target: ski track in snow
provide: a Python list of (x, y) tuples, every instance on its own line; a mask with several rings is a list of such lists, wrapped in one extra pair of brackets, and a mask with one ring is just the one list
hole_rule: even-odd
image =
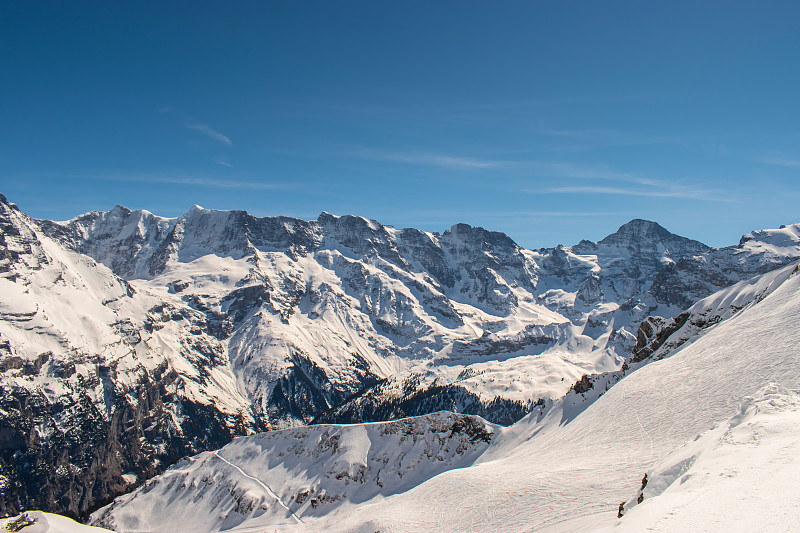
[[(650, 456), (653, 457), (654, 455), (654, 443), (652, 438), (650, 434), (647, 430), (642, 422), (638, 409), (635, 402), (632, 402), (633, 410), (638, 424), (645, 435), (648, 438), (650, 447)], [(623, 379), (620, 383), (622, 386), (620, 391), (623, 401), (627, 400), (626, 388), (627, 384)], [(651, 400), (650, 395), (644, 392), (643, 396), (649, 400)]]
[(303, 521), (297, 516), (291, 510), (273, 490), (265, 483), (259, 479), (246, 473), (243, 469), (220, 455), (218, 451), (214, 451), (213, 454), (218, 458), (235, 469), (245, 477), (254, 481), (266, 490), (282, 507), (286, 509), (299, 524), (303, 524)]

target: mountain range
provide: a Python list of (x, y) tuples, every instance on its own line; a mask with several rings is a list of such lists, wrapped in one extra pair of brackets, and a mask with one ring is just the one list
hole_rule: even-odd
[[(653, 221), (632, 220), (601, 241), (527, 251), (506, 235), (459, 223), (440, 234), (392, 227), (359, 217), (324, 214), (311, 221), (194, 207), (181, 217), (167, 218), (119, 207), (59, 222), (32, 219), (0, 195), (0, 495), (0, 514), (35, 508), (81, 518), (120, 495), (141, 488), (96, 516), (99, 523), (128, 531), (145, 530), (200, 511), (188, 504), (166, 517), (143, 494), (173, 499), (176, 482), (194, 491), (210, 479), (218, 480), (213, 499), (226, 508), (204, 507), (210, 530), (230, 529), (255, 518), (302, 528), (304, 517), (324, 521), (356, 504), (408, 493), (416, 506), (425, 493), (413, 488), (441, 484), (461, 468), (498, 456), (512, 469), (511, 456), (534, 462), (548, 461), (548, 439), (562, 447), (568, 431), (557, 431), (558, 425), (597, 411), (639, 377), (691, 350), (751, 307), (767, 314), (760, 302), (785, 289), (800, 255), (800, 224), (749, 233), (736, 245), (717, 249), (671, 233)], [(662, 451), (708, 428), (696, 422), (658, 442)], [(270, 483), (239, 476), (244, 464), (269, 474)], [(602, 424), (596, 413), (591, 432)]]

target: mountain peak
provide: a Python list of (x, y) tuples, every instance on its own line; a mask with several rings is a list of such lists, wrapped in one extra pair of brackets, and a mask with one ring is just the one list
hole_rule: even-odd
[(771, 248), (773, 252), (783, 249), (800, 248), (800, 224), (791, 224), (789, 225), (782, 225), (777, 229), (771, 229), (755, 230), (741, 237), (738, 247), (746, 247), (751, 249), (762, 248)]
[(640, 234), (648, 233), (668, 235), (672, 235), (673, 234), (656, 222), (644, 219), (640, 219), (633, 219), (619, 227), (617, 231), (613, 235)]
[(442, 236), (445, 239), (455, 239), (461, 241), (491, 246), (493, 248), (511, 251), (518, 249), (518, 245), (508, 236), (501, 232), (491, 231), (479, 226), (474, 226), (464, 223), (459, 223), (446, 230)]
[(0, 206), (9, 206), (7, 207), (13, 210), (19, 211), (19, 209), (17, 205), (9, 201), (8, 200), (4, 195), (0, 193)]
[(672, 233), (656, 222), (642, 219), (634, 219), (619, 227), (617, 231), (609, 235), (600, 241), (599, 244), (628, 247), (647, 242), (653, 243), (676, 244), (698, 251), (703, 251), (711, 249), (701, 242), (686, 238)]
[(336, 223), (341, 217), (326, 211), (322, 211), (316, 220), (318, 223), (323, 225)]
[[(469, 231), (473, 229), (471, 225), (464, 223), (456, 223), (447, 230), (452, 233), (457, 233), (462, 232)], [(483, 229), (481, 228), (474, 228), (475, 229)]]

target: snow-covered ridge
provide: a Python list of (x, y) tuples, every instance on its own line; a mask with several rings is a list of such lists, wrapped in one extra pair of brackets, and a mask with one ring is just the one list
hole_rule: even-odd
[(800, 264), (790, 264), (790, 265), (735, 284), (697, 302), (686, 311), (668, 323), (665, 328), (675, 330), (663, 343), (646, 347), (641, 354), (634, 352), (633, 360), (652, 354), (655, 359), (660, 359), (668, 355), (684, 343), (697, 337), (700, 332), (727, 319), (764, 299), (792, 276), (797, 274)]
[(0, 254), (4, 259), (0, 273), (0, 384), (0, 414), (4, 431), (0, 463), (0, 475), (4, 480), (0, 511), (12, 514), (22, 509), (42, 508), (80, 515), (98, 500), (108, 498), (155, 474), (182, 455), (228, 442), (233, 435), (257, 429), (249, 401), (241, 395), (220, 341), (208, 332), (207, 317), (176, 298), (152, 294), (145, 286), (136, 288), (90, 257), (69, 250), (43, 233), (40, 226), (9, 204), (0, 204)]
[(237, 439), (218, 452), (208, 452), (181, 462), (154, 480), (94, 515), (93, 521), (122, 533), (170, 531), (179, 523), (184, 530), (228, 530), (242, 524), (249, 528), (304, 525), (308, 521), (332, 513), (341, 505), (368, 501), (376, 497), (386, 497), (409, 489), (447, 470), (465, 467), (473, 463), (488, 446), (498, 428), (476, 417), (446, 413), (436, 413), (427, 416), (390, 422), (344, 426), (320, 425), (279, 431)]

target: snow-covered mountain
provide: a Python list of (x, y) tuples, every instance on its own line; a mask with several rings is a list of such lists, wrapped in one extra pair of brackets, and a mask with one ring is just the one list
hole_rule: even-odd
[[(577, 390), (556, 401), (543, 417), (531, 414), (510, 427), (492, 426), (471, 417), (474, 436), (467, 437), (448, 428), (456, 415), (430, 415), (389, 423), (343, 426), (320, 425), (240, 438), (217, 452), (205, 454), (177, 466), (96, 514), (97, 522), (122, 532), (171, 531), (180, 526), (203, 531), (249, 531), (279, 528), (283, 531), (513, 531), (678, 530), (717, 531), (725, 523), (737, 530), (772, 528), (790, 531), (798, 509), (791, 496), (800, 465), (796, 459), (800, 341), (800, 267), (791, 265), (721, 291), (694, 306), (683, 326), (702, 316), (712, 320), (669, 350), (667, 341), (649, 355), (657, 359), (630, 372), (593, 401), (583, 402)], [(453, 434), (464, 452), (454, 463), (453, 445), (449, 451), (431, 443), (441, 434)], [(392, 487), (376, 483), (382, 473), (395, 477), (409, 464), (415, 465)], [(404, 446), (397, 428), (400, 423), (412, 429)], [(667, 337), (687, 337), (682, 325)], [(412, 487), (405, 485), (405, 475), (413, 476)]]
[(185, 305), (179, 298), (148, 292), (146, 287), (135, 287), (90, 257), (70, 251), (41, 231), (41, 226), (4, 201), (0, 205), (0, 361), (2, 392), (0, 399), (0, 513), (12, 513), (23, 508), (42, 508), (77, 515), (155, 474), (184, 455), (222, 445), (236, 435), (260, 429), (248, 401), (240, 392), (224, 347), (211, 333), (207, 316)]
[(800, 228), (793, 226), (746, 235), (738, 246), (715, 249), (670, 233), (656, 223), (635, 219), (599, 242), (536, 250), (524, 250), (503, 234), (459, 224), (440, 234), (390, 227), (359, 217), (326, 214), (311, 222), (283, 217), (258, 218), (241, 211), (213, 211), (195, 206), (183, 216), (168, 219), (118, 206), (109, 212), (92, 212), (65, 222), (32, 220), (0, 196), (1, 259), (0, 376), (3, 384), (0, 474), (5, 478), (0, 513), (35, 507), (80, 515), (113, 495), (130, 490), (185, 455), (219, 447), (237, 435), (316, 422), (377, 422), (445, 410), (478, 415), (495, 424), (510, 424), (526, 416), (544, 417), (559, 398), (601, 375), (608, 379), (646, 361), (643, 349), (668, 333), (689, 303), (736, 282), (800, 258)]

